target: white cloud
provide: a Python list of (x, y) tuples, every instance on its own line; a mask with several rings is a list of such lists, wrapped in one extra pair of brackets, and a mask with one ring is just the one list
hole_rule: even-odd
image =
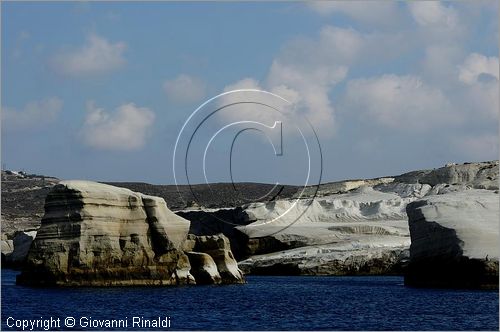
[(321, 29), (316, 37), (304, 37), (292, 39), (283, 46), (280, 52), (274, 60), (282, 63), (291, 64), (297, 67), (302, 66), (303, 68), (317, 65), (322, 66), (330, 65), (335, 66), (350, 64), (357, 59), (366, 43), (366, 37), (355, 30), (351, 28), (343, 28), (327, 25)]
[(498, 121), (499, 117), (499, 84), (497, 80), (493, 82), (477, 83), (467, 88), (459, 100), (463, 100), (463, 104), (459, 106), (467, 109), (470, 113), (472, 118), (477, 121), (482, 115), (482, 118), (490, 120)]
[(354, 110), (365, 115), (383, 125), (392, 128), (399, 129), (403, 131), (422, 131), (445, 124), (453, 124), (460, 121), (460, 117), (452, 113), (450, 103), (446, 97), (441, 91), (426, 84), (419, 77), (411, 76), (383, 75), (374, 78), (350, 80), (347, 87), (345, 105), (350, 111)]
[(92, 100), (87, 103), (87, 113), (85, 122), (81, 131), (81, 135), (85, 144), (94, 148), (106, 150), (136, 150), (144, 146), (149, 130), (155, 119), (155, 114), (147, 108), (137, 106), (133, 103), (124, 104), (118, 107), (114, 113), (108, 113), (104, 109), (96, 107)]
[(176, 103), (193, 103), (201, 100), (206, 94), (206, 84), (200, 79), (196, 77), (190, 76), (185, 74), (181, 74), (173, 79), (165, 81), (163, 87), (168, 99)]
[[(408, 36), (406, 43), (412, 43), (416, 52), (426, 51), (420, 62), (421, 70), (420, 75), (428, 82), (443, 87), (449, 87), (454, 84), (456, 77), (456, 66), (463, 58), (466, 53), (465, 49), (467, 44), (470, 40), (471, 15), (457, 2), (452, 4), (435, 1), (408, 1), (406, 5), (416, 24), (412, 29), (414, 32), (413, 36)], [(480, 7), (479, 3), (474, 7)]]
[[(337, 102), (333, 98), (336, 87), (348, 78), (348, 74), (361, 75), (375, 72), (377, 76), (352, 80), (346, 86), (345, 94), (340, 97), (342, 108), (352, 113), (357, 113), (386, 127), (421, 133), (440, 126), (445, 130), (466, 126), (482, 108), (491, 114), (498, 108), (498, 98), (492, 85), (495, 81), (481, 82), (493, 71), (490, 58), (487, 64), (472, 66), (464, 65), (480, 83), (469, 87), (459, 83), (457, 67), (463, 60), (470, 34), (467, 14), (460, 5), (437, 2), (414, 2), (399, 4), (392, 2), (340, 2), (316, 1), (306, 4), (323, 15), (342, 14), (371, 28), (365, 31), (326, 25), (314, 36), (299, 36), (287, 42), (273, 60), (265, 80), (246, 79), (239, 81), (271, 91), (281, 91), (292, 96), (295, 112), (306, 116), (321, 135), (334, 132), (336, 125)], [(385, 13), (382, 20), (391, 20), (391, 15), (415, 19), (390, 31), (369, 18), (378, 10)], [(383, 74), (390, 70), (398, 71), (398, 75)], [(425, 50), (424, 56), (419, 55)]]
[[(412, 43), (417, 51), (422, 49), (426, 49), (426, 56), (436, 56), (439, 52), (446, 56), (457, 55), (463, 56), (462, 52), (470, 37), (470, 28), (471, 24), (477, 24), (469, 22), (470, 16), (461, 7), (456, 4), (444, 3), (437, 1), (406, 1), (409, 13), (413, 18), (415, 25), (412, 29), (414, 32), (414, 36), (408, 36), (406, 43)], [(440, 70), (438, 68), (438, 73), (432, 76), (438, 77), (441, 74), (449, 75), (449, 71), (445, 73), (449, 68), (449, 65)], [(436, 63), (439, 59), (435, 57), (432, 59), (425, 59), (424, 61)]]
[(270, 90), (293, 95), (294, 107), (295, 111), (305, 116), (315, 128), (319, 129), (332, 128), (334, 125), (334, 113), (335, 111), (328, 94), (331, 88), (345, 78), (347, 73), (347, 67), (343, 66), (322, 64), (314, 65), (309, 64), (302, 66), (298, 63), (283, 63), (279, 60), (275, 60), (272, 65), (268, 77), (268, 86)]
[(460, 96), (461, 106), (467, 108), (476, 117), (479, 115), (484, 115), (486, 119), (498, 121), (499, 113), (499, 59), (496, 57), (488, 57), (475, 53), (471, 53), (462, 64), (458, 66), (458, 80), (464, 84), (463, 91)]
[[(262, 86), (258, 81), (252, 78), (246, 78), (229, 85), (224, 88), (224, 92), (234, 91), (233, 93), (226, 94), (220, 97), (217, 101), (217, 107), (228, 106), (220, 109), (217, 113), (217, 120), (221, 122), (225, 125), (242, 121), (254, 121), (269, 128), (275, 127), (276, 122), (281, 122), (280, 131), (272, 130), (266, 131), (264, 135), (259, 135), (260, 138), (266, 141), (271, 137), (279, 140), (278, 133), (285, 137), (300, 137), (300, 131), (297, 130), (298, 127), (306, 136), (310, 133), (310, 129), (297, 110), (297, 106), (300, 100), (299, 94), (296, 90), (283, 86), (278, 86), (267, 89)], [(242, 126), (248, 128), (248, 123)], [(254, 128), (264, 129), (258, 126)], [(236, 90), (248, 90), (246, 91), (235, 91)]]
[[(277, 121), (283, 121), (283, 116), (279, 113), (275, 112), (271, 107), (263, 106), (268, 105), (282, 111), (287, 107), (287, 103), (269, 94), (250, 91), (242, 91), (224, 95), (217, 101), (218, 107), (227, 106), (219, 111), (217, 115), (224, 122), (251, 121), (256, 121), (268, 126), (272, 126)], [(265, 90), (258, 81), (252, 78), (245, 78), (241, 80), (229, 85), (224, 88), (224, 92), (247, 89), (260, 91)], [(286, 97), (279, 94), (278, 95), (286, 99)], [(255, 102), (250, 104), (244, 102)], [(253, 103), (261, 103), (262, 105)]]
[[(254, 101), (264, 103), (266, 104), (272, 101), (272, 98), (269, 98), (264, 94), (249, 92), (241, 92), (237, 94), (229, 94), (221, 96), (217, 106), (220, 107), (236, 103), (248, 101)], [(264, 90), (258, 81), (252, 78), (245, 78), (224, 87), (223, 92), (246, 89), (251, 90)], [(237, 110), (225, 112), (227, 117), (231, 118), (232, 121), (247, 120), (252, 117), (252, 113), (254, 113), (255, 106), (251, 105), (239, 104)], [(262, 122), (265, 122), (264, 118)]]
[(494, 78), (498, 81), (499, 77), (499, 59), (496, 57), (487, 57), (483, 55), (475, 53), (471, 53), (465, 60), (463, 64), (459, 66), (459, 80), (464, 83), (469, 84), (473, 84), (478, 82), (479, 78), (482, 74), (489, 75)]
[(377, 24), (386, 25), (394, 21), (398, 14), (398, 4), (394, 1), (308, 1), (307, 4), (312, 10), (322, 15), (329, 15), (339, 13), (347, 16), (357, 21), (370, 24)]
[(5, 107), (2, 108), (2, 128), (5, 130), (21, 130), (44, 126), (54, 121), (60, 112), (63, 106), (63, 101), (57, 97), (53, 97), (38, 101), (33, 101), (26, 104), (23, 110), (17, 110), (13, 108)]
[(63, 74), (71, 76), (86, 76), (100, 74), (115, 70), (123, 66), (126, 62), (123, 54), (127, 47), (124, 42), (119, 42), (113, 43), (102, 37), (95, 34), (90, 34), (87, 38), (86, 43), (81, 47), (77, 49), (64, 51), (54, 56), (52, 60), (52, 64), (55, 70)]
[(444, 5), (438, 1), (412, 1), (407, 3), (414, 19), (419, 25), (424, 27), (439, 28), (454, 29), (458, 24), (458, 13), (453, 7)]
[(346, 77), (348, 69), (348, 63), (352, 62), (361, 48), (363, 41), (360, 35), (354, 30), (327, 26), (320, 31), (318, 38), (301, 38), (295, 39), (286, 44), (270, 66), (266, 80), (261, 82), (248, 78), (226, 87), (225, 91), (237, 87), (257, 87), (277, 94), (290, 101), (292, 105), (284, 106), (291, 116), (305, 116), (317, 130), (323, 130), (321, 134), (328, 135), (333, 133), (335, 111), (329, 97), (329, 91)]
[(425, 55), (422, 62), (422, 76), (425, 76), (427, 82), (430, 81), (438, 85), (448, 86), (456, 80), (457, 65), (463, 58), (463, 49), (456, 43), (437, 43), (425, 46)]
[(388, 61), (390, 59), (397, 58), (402, 49), (407, 47), (401, 38), (402, 34), (369, 33), (363, 34), (351, 28), (341, 28), (327, 25), (320, 30), (316, 38), (303, 37), (294, 39), (285, 44), (281, 51), (274, 59), (270, 67), (266, 80), (256, 83), (262, 88), (272, 92), (278, 91), (293, 96), (294, 104), (293, 111), (306, 117), (322, 136), (333, 135), (335, 126), (335, 108), (330, 96), (333, 89), (346, 78), (350, 67), (362, 63), (370, 63), (375, 59)]
[(350, 67), (366, 61), (371, 61), (375, 58), (379, 59), (386, 59), (397, 55), (403, 45), (400, 41), (398, 34), (369, 33), (363, 34), (351, 28), (342, 28), (331, 26), (325, 26), (320, 30), (317, 40), (312, 38), (293, 41), (284, 47), (281, 54), (274, 60), (270, 69), (267, 82), (270, 88), (282, 86), (295, 90), (298, 95), (296, 109), (308, 118), (314, 127), (324, 133), (333, 134), (335, 126), (335, 107), (329, 95), (335, 86), (346, 78)]

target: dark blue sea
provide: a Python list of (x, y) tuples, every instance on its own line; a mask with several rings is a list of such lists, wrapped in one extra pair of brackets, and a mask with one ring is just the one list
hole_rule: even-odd
[[(284, 277), (248, 276), (246, 285), (214, 286), (166, 287), (40, 289), (14, 285), (16, 271), (2, 269), (1, 308), (2, 330), (14, 330), (9, 325), (39, 321), (37, 330), (44, 330), (44, 326), (54, 330), (112, 330), (98, 326), (107, 320), (115, 320), (115, 324), (122, 323), (114, 330), (138, 329), (137, 324), (151, 324), (146, 330), (498, 330), (499, 326), (499, 297), (496, 291), (445, 290), (415, 289), (404, 287), (402, 277)], [(165, 325), (169, 323), (170, 327), (153, 328), (154, 322)], [(69, 324), (76, 324), (73, 328), (64, 327), (67, 319)], [(88, 324), (99, 325), (89, 328)], [(136, 328), (131, 327), (135, 321)]]

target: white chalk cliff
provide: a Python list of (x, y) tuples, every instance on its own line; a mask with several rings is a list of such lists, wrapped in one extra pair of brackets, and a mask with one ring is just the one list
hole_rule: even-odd
[[(401, 264), (408, 256), (410, 237), (405, 208), (407, 204), (424, 196), (432, 189), (429, 185), (415, 184), (381, 184), (374, 187), (368, 186), (361, 186), (346, 193), (330, 195), (297, 201), (291, 200), (252, 204), (244, 210), (250, 219), (256, 221), (246, 226), (236, 228), (249, 237), (248, 252), (253, 256), (239, 263), (243, 270), (254, 273), (289, 274), (373, 274), (396, 273), (401, 269)], [(283, 249), (275, 252), (265, 253), (272, 246)]]
[(500, 202), (498, 192), (486, 190), (471, 189), (469, 190), (451, 192), (440, 195), (432, 195), (407, 206), (411, 236), (411, 260), (405, 280), (406, 284), (412, 286), (494, 288), (498, 287), (499, 222), (499, 208)]
[[(395, 177), (366, 180), (347, 181), (322, 185), (315, 196), (298, 200), (289, 199), (263, 203), (254, 203), (242, 207), (239, 218), (237, 230), (244, 234), (243, 259), (239, 263), (240, 268), (246, 272), (260, 274), (313, 274), (317, 275), (366, 274), (381, 274), (402, 273), (410, 258), (410, 229), (408, 225), (407, 204), (422, 200), (443, 200), (449, 195), (455, 195), (455, 213), (441, 204), (441, 213), (460, 214), (468, 209), (470, 200), (480, 188), (485, 194), (477, 197), (477, 205), (481, 207), (483, 197), (498, 200), (498, 161), (481, 163), (451, 164), (438, 169), (412, 172)], [(498, 236), (498, 231), (490, 226), (498, 224), (499, 216), (498, 209), (487, 209), (481, 212), (479, 208), (469, 213), (469, 217), (484, 220), (477, 223), (476, 238), (462, 236), (458, 238), (465, 243), (464, 252), (480, 247), (479, 241), (491, 244)], [(491, 246), (486, 251), (491, 252), (495, 248)], [(311, 196), (314, 190), (308, 189)], [(482, 225), (486, 225), (481, 234)], [(485, 236), (487, 231), (492, 236)]]
[[(322, 184), (317, 188), (307, 188), (299, 200), (299, 193), (263, 203), (253, 203), (232, 208), (208, 209), (198, 207), (173, 213), (167, 207), (163, 199), (101, 184), (74, 181), (64, 182), (54, 188), (47, 198), (42, 226), (29, 252), (26, 269), (18, 280), (22, 283), (35, 284), (39, 281), (64, 285), (79, 284), (98, 285), (212, 283), (244, 282), (241, 271), (254, 274), (313, 275), (406, 274), (407, 285), (417, 286), (495, 287), (498, 283), (498, 161), (450, 165), (436, 169), (415, 171), (397, 176), (366, 180), (353, 180)], [(10, 251), (12, 244), (8, 239), (1, 246)], [(452, 274), (465, 276), (454, 280)]]
[[(203, 266), (193, 266), (183, 250), (184, 243), (187, 239), (190, 222), (172, 213), (162, 198), (145, 195), (126, 189), (88, 181), (63, 181), (53, 187), (46, 199), (44, 216), (41, 225), (29, 251), (24, 269), (17, 279), (18, 283), (33, 285), (84, 286), (163, 285), (194, 284), (196, 278), (189, 272), (202, 270)], [(235, 283), (244, 281), (242, 277)]]

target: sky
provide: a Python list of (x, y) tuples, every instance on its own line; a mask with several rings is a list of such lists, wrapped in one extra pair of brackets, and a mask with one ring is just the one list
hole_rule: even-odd
[[(498, 1), (478, 1), (453, 2), (342, 1), (257, 3), (253, 2), (188, 2), (43, 2), (37, 3), (1, 2), (1, 159), (6, 168), (68, 179), (83, 179), (99, 181), (137, 181), (161, 184), (215, 182), (254, 182), (300, 184), (395, 175), (412, 170), (442, 167), (447, 163), (498, 159), (499, 64), (498, 55)], [(265, 91), (230, 92), (236, 89), (249, 89)]]

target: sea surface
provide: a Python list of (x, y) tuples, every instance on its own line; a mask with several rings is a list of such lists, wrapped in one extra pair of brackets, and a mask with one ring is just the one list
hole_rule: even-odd
[[(499, 326), (499, 297), (497, 291), (446, 290), (418, 289), (404, 287), (402, 277), (294, 277), (248, 276), (246, 285), (171, 287), (93, 288), (45, 289), (15, 286), (15, 278), (17, 271), (2, 269), (1, 306), (2, 330), (15, 330), (7, 325), (27, 323), (39, 321), (37, 330), (43, 330), (52, 317), (50, 330), (112, 330), (99, 325), (109, 320), (121, 321), (122, 326), (114, 330), (138, 329), (136, 324), (152, 324), (145, 330), (498, 330)], [(153, 328), (153, 321), (168, 327)], [(64, 323), (75, 324), (73, 328), (66, 328)], [(99, 326), (89, 328), (88, 323)], [(136, 327), (132, 328), (135, 319)]]

